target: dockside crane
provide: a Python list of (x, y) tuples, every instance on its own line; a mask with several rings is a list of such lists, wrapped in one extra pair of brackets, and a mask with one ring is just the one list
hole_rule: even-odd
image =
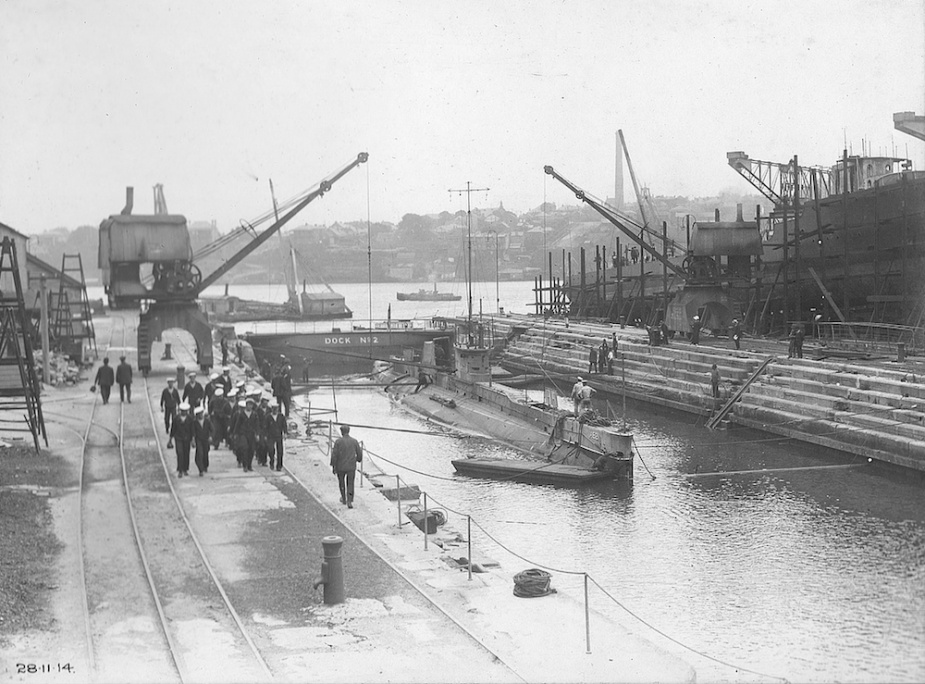
[[(619, 213), (616, 210), (584, 190), (561, 175), (550, 165), (546, 165), (544, 169), (545, 173), (550, 175), (574, 193), (577, 199), (585, 202), (628, 237), (655, 261), (662, 263), (664, 267), (672, 272), (683, 280), (688, 278), (687, 272), (666, 258), (644, 240), (639, 234), (644, 228)], [(663, 238), (654, 231), (647, 229), (646, 231), (659, 239)]]
[[(285, 204), (286, 213), (279, 217), (275, 210), (256, 220), (256, 224), (277, 217), (271, 225), (259, 233), (248, 223), (248, 229), (255, 237), (207, 277), (202, 277), (191, 248), (188, 227), (184, 216), (167, 214), (162, 191), (155, 190), (155, 215), (132, 215), (132, 189), (127, 189), (127, 204), (120, 214), (112, 215), (100, 224), (99, 265), (103, 272), (103, 282), (112, 308), (127, 308), (141, 305), (137, 347), (139, 369), (146, 374), (151, 369), (151, 345), (165, 330), (179, 328), (192, 334), (196, 342), (198, 363), (204, 372), (213, 366), (211, 325), (196, 301), (200, 294), (263, 244), (310, 203), (330, 191), (334, 183), (368, 159), (368, 153), (362, 152), (353, 160), (303, 194)], [(153, 282), (150, 288), (145, 285), (141, 276), (141, 268), (148, 265), (152, 268)], [(220, 238), (217, 243), (226, 243), (226, 238)]]

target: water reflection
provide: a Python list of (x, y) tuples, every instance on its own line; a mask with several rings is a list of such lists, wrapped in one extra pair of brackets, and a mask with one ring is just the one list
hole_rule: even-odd
[[(710, 432), (689, 418), (673, 416), (650, 407), (628, 413), (627, 421), (654, 480), (637, 460), (634, 484), (602, 483), (576, 489), (477, 479), (455, 475), (451, 460), (476, 456), (513, 456), (491, 440), (459, 436), (410, 415), (378, 393), (342, 391), (337, 398), (341, 419), (359, 424), (432, 431), (436, 436), (354, 428), (370, 449), (405, 466), (446, 479), (422, 476), (384, 463), (383, 468), (421, 486), (435, 503), (471, 515), (492, 535), (530, 560), (557, 568), (589, 572), (630, 608), (679, 640), (723, 660), (793, 680), (912, 681), (925, 679), (925, 502), (922, 484), (866, 466), (862, 459), (745, 430)], [(483, 553), (503, 561), (510, 570), (527, 566), (475, 532), (472, 536)], [(692, 658), (701, 680), (739, 680), (735, 671)], [(626, 614), (598, 594), (593, 607), (630, 624)], [(554, 574), (554, 584), (572, 586), (572, 578)], [(793, 470), (821, 465), (850, 466), (826, 469)], [(655, 635), (638, 626), (641, 635), (657, 639)]]

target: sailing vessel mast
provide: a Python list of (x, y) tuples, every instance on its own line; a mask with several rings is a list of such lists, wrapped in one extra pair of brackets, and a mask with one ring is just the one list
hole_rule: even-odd
[(468, 300), (467, 323), (467, 342), (469, 346), (473, 346), (472, 335), (472, 318), (473, 308), (472, 285), (472, 246), (471, 223), (471, 192), (487, 192), (491, 188), (471, 188), (471, 182), (467, 180), (466, 189), (449, 189), (448, 191), (452, 193), (466, 193), (467, 199), (467, 259), (468, 263), (467, 268), (467, 294)]

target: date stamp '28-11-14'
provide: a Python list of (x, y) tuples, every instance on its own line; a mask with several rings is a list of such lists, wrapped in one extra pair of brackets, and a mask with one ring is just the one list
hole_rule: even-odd
[(76, 674), (76, 668), (69, 663), (16, 663), (16, 670), (17, 674), (38, 674), (65, 673)]

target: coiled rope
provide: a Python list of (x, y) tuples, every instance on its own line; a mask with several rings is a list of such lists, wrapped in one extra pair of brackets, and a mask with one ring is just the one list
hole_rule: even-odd
[(556, 593), (556, 589), (550, 587), (551, 574), (545, 571), (537, 568), (531, 568), (516, 574), (513, 579), (514, 583), (513, 595), (523, 598), (530, 598), (546, 596), (551, 594)]

